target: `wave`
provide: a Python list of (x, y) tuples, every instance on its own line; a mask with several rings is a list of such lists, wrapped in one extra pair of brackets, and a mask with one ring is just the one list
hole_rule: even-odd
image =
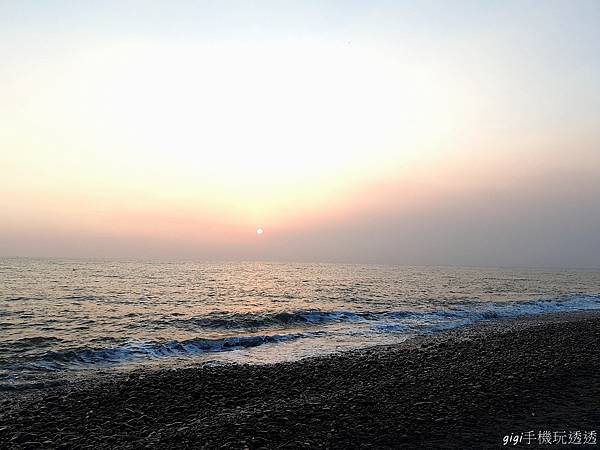
[(579, 295), (577, 296), (566, 296), (553, 299), (509, 302), (498, 302), (490, 303), (476, 302), (467, 307), (456, 308), (450, 307), (446, 309), (427, 312), (418, 312), (402, 313), (400, 320), (395, 320), (399, 317), (394, 313), (382, 313), (383, 320), (374, 326), (375, 330), (382, 332), (411, 332), (430, 333), (482, 322), (501, 319), (540, 315), (550, 313), (556, 313), (574, 311), (600, 310), (600, 295)]
[(311, 333), (299, 333), (227, 337), (222, 339), (193, 339), (181, 341), (157, 342), (129, 342), (119, 346), (107, 348), (98, 348), (82, 347), (46, 352), (36, 357), (22, 358), (9, 364), (14, 369), (18, 367), (25, 368), (29, 370), (53, 370), (82, 368), (92, 365), (116, 363), (122, 363), (142, 359), (153, 359), (167, 357), (184, 357), (207, 353), (229, 351), (258, 346), (271, 343), (277, 343), (318, 336), (323, 332), (313, 332)]
[(166, 323), (187, 328), (194, 327), (216, 329), (254, 329), (281, 326), (285, 327), (296, 325), (318, 325), (336, 322), (358, 322), (376, 319), (377, 313), (365, 312), (335, 311), (308, 310), (286, 311), (270, 313), (247, 313), (225, 312), (213, 312), (204, 316), (187, 319), (178, 319), (159, 322)]
[(600, 295), (571, 295), (551, 299), (511, 302), (500, 302), (485, 304), (473, 309), (473, 313), (488, 319), (545, 314), (546, 313), (575, 311), (596, 310), (600, 309)]
[[(360, 334), (364, 338), (398, 334), (427, 334), (472, 324), (504, 318), (538, 315), (547, 313), (569, 311), (600, 310), (600, 295), (575, 295), (544, 300), (486, 303), (482, 302), (460, 303), (428, 311), (418, 310), (392, 311), (331, 311), (309, 310), (258, 314), (214, 313), (186, 320), (184, 324), (196, 327), (226, 330), (235, 328), (254, 329), (268, 327), (294, 327), (287, 332), (254, 334), (255, 332), (212, 339), (198, 338), (179, 341), (139, 341), (116, 343), (109, 338), (98, 340), (99, 347), (86, 346), (41, 352), (36, 355), (22, 355), (4, 360), (1, 369), (44, 371), (83, 368), (106, 364), (125, 363), (139, 360), (169, 357), (187, 357), (216, 352), (224, 352), (310, 338), (322, 338), (326, 340), (316, 347), (322, 349), (327, 347), (327, 340), (331, 338), (331, 347), (335, 348), (336, 338)], [(16, 350), (31, 346), (45, 347), (49, 344), (61, 342), (48, 337), (31, 337), (12, 342)], [(326, 325), (333, 323), (342, 324), (332, 329)]]
[(600, 295), (578, 295), (541, 300), (490, 303), (481, 301), (462, 302), (455, 304), (450, 303), (446, 308), (429, 311), (400, 310), (396, 311), (339, 311), (305, 310), (257, 313), (213, 312), (203, 316), (186, 319), (179, 318), (162, 320), (157, 323), (187, 328), (222, 329), (246, 329), (251, 330), (274, 327), (311, 326), (325, 325), (333, 323), (363, 323), (396, 320), (419, 319), (444, 319), (469, 318), (475, 320), (480, 320), (565, 311), (600, 309)]
[(61, 339), (55, 337), (49, 336), (36, 336), (32, 337), (27, 337), (19, 339), (12, 341), (8, 341), (0, 344), (0, 348), (3, 347), (10, 347), (21, 348), (36, 347), (58, 343), (62, 341)]

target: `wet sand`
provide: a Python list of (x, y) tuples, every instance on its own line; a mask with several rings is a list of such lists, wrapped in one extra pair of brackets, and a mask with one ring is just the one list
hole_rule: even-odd
[[(523, 441), (519, 448), (536, 448), (538, 431), (587, 431), (600, 429), (600, 314), (578, 313), (514, 320), (455, 330), (398, 344), (287, 363), (260, 366), (242, 365), (206, 366), (173, 370), (142, 370), (108, 379), (102, 377), (51, 388), (0, 393), (0, 448), (397, 448), (501, 448), (505, 434), (535, 431), (536, 441), (527, 446)], [(575, 448), (596, 448), (589, 445), (579, 445)]]

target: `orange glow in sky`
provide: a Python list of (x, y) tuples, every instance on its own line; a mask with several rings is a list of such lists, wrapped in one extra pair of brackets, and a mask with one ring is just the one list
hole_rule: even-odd
[[(558, 3), (555, 8), (507, 2), (488, 8), (413, 7), (366, 2), (351, 6), (333, 3), (321, 11), (306, 5), (293, 10), (265, 1), (263, 14), (201, 3), (164, 9), (160, 4), (117, 16), (112, 8), (62, 11), (60, 26), (45, 7), (35, 11), (6, 6), (0, 22), (0, 167), (0, 255), (143, 256), (310, 259), (310, 250), (318, 259), (401, 260), (385, 253), (393, 246), (373, 241), (385, 235), (391, 244), (416, 232), (423, 217), (448, 225), (458, 243), (466, 232), (458, 219), (438, 214), (468, 207), (473, 220), (491, 213), (486, 206), (501, 198), (514, 207), (527, 199), (534, 209), (549, 200), (557, 185), (575, 179), (557, 195), (555, 208), (576, 217), (567, 198), (572, 192), (592, 203), (596, 187), (581, 184), (600, 177), (599, 135), (600, 102), (597, 9)], [(510, 209), (512, 241), (524, 230), (541, 239), (526, 220)], [(539, 224), (553, 237), (563, 222), (555, 218)], [(582, 214), (581, 231), (593, 228), (595, 217)], [(414, 261), (440, 261), (428, 250)], [(457, 258), (475, 255), (456, 248)], [(553, 46), (560, 29), (562, 46)]]

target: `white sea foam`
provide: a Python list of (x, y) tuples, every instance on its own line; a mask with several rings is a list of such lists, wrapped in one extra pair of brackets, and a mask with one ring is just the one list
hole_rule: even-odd
[(247, 263), (238, 264), (6, 260), (2, 263), (5, 277), (0, 286), (0, 376), (23, 377), (25, 373), (68, 371), (151, 361), (218, 358), (248, 362), (288, 359), (346, 349), (395, 342), (416, 334), (426, 334), (486, 321), (554, 312), (600, 310), (600, 273), (592, 271), (559, 271), (459, 268)]

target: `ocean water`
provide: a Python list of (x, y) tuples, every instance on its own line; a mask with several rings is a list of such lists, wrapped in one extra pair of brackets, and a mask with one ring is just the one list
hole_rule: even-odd
[(565, 311), (600, 309), (600, 271), (590, 271), (387, 266), (367, 265), (266, 263), (137, 262), (14, 259), (0, 259), (0, 387), (75, 373), (125, 369), (145, 364), (177, 365), (209, 361), (259, 363), (287, 360), (348, 349), (399, 342), (410, 337), (500, 318)]

